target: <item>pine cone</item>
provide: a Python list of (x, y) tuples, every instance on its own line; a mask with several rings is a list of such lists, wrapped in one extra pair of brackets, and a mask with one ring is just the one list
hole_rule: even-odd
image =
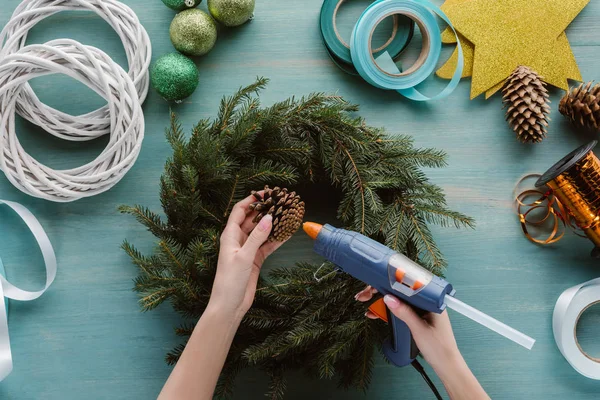
[(293, 192), (288, 193), (288, 189), (276, 187), (270, 190), (269, 186), (264, 186), (264, 196), (255, 191), (250, 192), (258, 200), (249, 206), (250, 210), (255, 210), (259, 212), (253, 220), (256, 224), (264, 216), (268, 214), (273, 215), (273, 226), (269, 237), (269, 241), (285, 241), (295, 233), (301, 226), (305, 211), (305, 203), (300, 200), (300, 196)]
[(597, 84), (592, 87), (593, 82), (582, 83), (579, 87), (572, 89), (561, 98), (559, 105), (559, 112), (569, 118), (572, 124), (579, 128), (586, 128), (593, 131), (600, 131), (600, 84)]
[(542, 141), (546, 136), (550, 110), (550, 102), (546, 84), (538, 74), (530, 68), (523, 66), (518, 66), (508, 78), (502, 91), (504, 107), (508, 108), (506, 112), (506, 119), (520, 141), (534, 143)]

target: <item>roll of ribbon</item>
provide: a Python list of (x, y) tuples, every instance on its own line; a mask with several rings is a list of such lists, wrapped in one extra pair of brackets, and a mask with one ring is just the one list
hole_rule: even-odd
[(44, 288), (38, 291), (26, 291), (19, 288), (9, 282), (4, 274), (0, 274), (0, 381), (10, 374), (13, 367), (8, 325), (8, 316), (5, 298), (20, 301), (30, 301), (39, 298), (50, 286), (55, 278), (57, 270), (57, 264), (55, 254), (52, 246), (44, 230), (39, 222), (32, 213), (20, 204), (8, 201), (0, 200), (0, 205), (3, 204), (11, 208), (25, 223), (32, 233), (37, 242), (42, 254), (46, 270), (46, 282)]
[(600, 380), (600, 359), (592, 357), (584, 352), (578, 342), (576, 336), (576, 325), (581, 315), (586, 309), (595, 304), (600, 303), (600, 278), (598, 278), (570, 288), (562, 293), (556, 303), (553, 315), (553, 330), (556, 343), (561, 353), (576, 371), (585, 376), (592, 379)]
[[(378, 88), (397, 91), (405, 97), (418, 101), (424, 101), (444, 98), (454, 90), (461, 78), (464, 61), (460, 42), (457, 38), (458, 60), (457, 67), (452, 78), (444, 89), (433, 97), (428, 97), (414, 88), (433, 73), (441, 52), (441, 35), (435, 14), (439, 16), (451, 27), (453, 32), (457, 35), (452, 26), (448, 17), (435, 5), (426, 0), (384, 0), (373, 3), (364, 11), (354, 28), (350, 43), (351, 58), (354, 66), (364, 80)], [(389, 54), (385, 51), (375, 60), (371, 43), (373, 33), (380, 22), (391, 15), (403, 15), (412, 19), (419, 26), (423, 39), (423, 44), (421, 53), (414, 65), (402, 72), (398, 70)]]
[[(321, 10), (320, 17), (320, 31), (327, 50), (331, 58), (337, 66), (346, 72), (354, 75), (358, 75), (358, 73), (352, 64), (352, 59), (350, 51), (350, 46), (342, 37), (338, 29), (336, 21), (337, 15), (340, 7), (345, 0), (324, 0)], [(397, 15), (393, 15), (393, 25), (390, 38), (380, 47), (372, 50), (374, 57), (378, 57), (387, 51), (391, 58), (395, 58), (401, 54), (412, 38), (414, 31), (414, 22), (408, 17)]]

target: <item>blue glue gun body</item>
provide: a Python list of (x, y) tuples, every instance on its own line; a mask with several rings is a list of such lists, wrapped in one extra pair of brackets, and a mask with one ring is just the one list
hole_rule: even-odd
[[(403, 255), (359, 233), (342, 229), (335, 228), (330, 225), (324, 225), (318, 235), (314, 243), (314, 251), (338, 266), (343, 271), (377, 289), (382, 295), (391, 294), (409, 304), (414, 308), (429, 312), (441, 313), (446, 307), (445, 296), (454, 294), (453, 286), (443, 279), (434, 275)], [(391, 330), (391, 336), (382, 346), (387, 359), (396, 366), (404, 366), (410, 364), (418, 354), (418, 350), (414, 344), (410, 331), (405, 323), (388, 312), (388, 320)]]

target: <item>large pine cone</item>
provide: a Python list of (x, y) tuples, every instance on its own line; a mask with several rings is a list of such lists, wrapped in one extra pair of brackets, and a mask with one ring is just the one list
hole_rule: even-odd
[(507, 107), (506, 115), (506, 119), (520, 141), (534, 143), (542, 141), (546, 136), (550, 110), (548, 90), (547, 91), (546, 84), (538, 74), (530, 68), (523, 66), (518, 66), (508, 78), (502, 91), (504, 107)]
[(285, 188), (281, 189), (277, 186), (270, 190), (269, 186), (264, 186), (264, 195), (260, 195), (257, 191), (252, 191), (252, 195), (258, 200), (249, 206), (250, 210), (255, 210), (259, 212), (253, 220), (253, 222), (258, 222), (264, 216), (268, 214), (272, 215), (273, 219), (273, 226), (269, 238), (270, 241), (284, 241), (291, 237), (301, 226), (305, 211), (305, 204), (295, 192), (290, 192)]
[(577, 128), (585, 128), (594, 131), (600, 131), (600, 85), (597, 84), (592, 87), (592, 81), (585, 84), (583, 82), (579, 87), (572, 89), (563, 96), (559, 104), (559, 112), (567, 117)]

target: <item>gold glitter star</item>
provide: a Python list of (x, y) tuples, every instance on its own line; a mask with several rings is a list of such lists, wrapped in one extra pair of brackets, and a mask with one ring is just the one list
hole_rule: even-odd
[[(501, 87), (503, 82), (518, 65), (526, 65), (537, 71), (547, 83), (568, 90), (568, 79), (581, 80), (581, 76), (564, 30), (590, 0), (447, 0), (443, 7), (457, 31), (463, 35), (465, 40), (460, 42), (466, 47), (466, 66), (470, 63), (473, 54), (471, 99), (486, 91), (486, 99)], [(453, 54), (448, 63), (441, 68), (439, 75), (444, 77), (456, 62), (458, 56)], [(444, 32), (443, 37), (445, 42), (451, 41), (448, 32)]]

